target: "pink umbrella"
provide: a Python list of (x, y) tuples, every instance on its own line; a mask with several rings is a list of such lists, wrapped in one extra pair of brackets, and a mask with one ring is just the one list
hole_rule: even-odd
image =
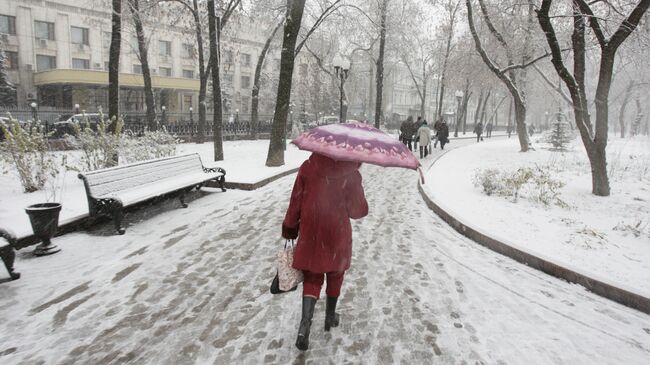
[(351, 161), (368, 163), (385, 167), (399, 167), (417, 170), (421, 165), (412, 152), (408, 150), (404, 144), (382, 131), (364, 123), (346, 123), (344, 124), (332, 124), (313, 128), (306, 131), (291, 142), (301, 149), (318, 153), (339, 161)]

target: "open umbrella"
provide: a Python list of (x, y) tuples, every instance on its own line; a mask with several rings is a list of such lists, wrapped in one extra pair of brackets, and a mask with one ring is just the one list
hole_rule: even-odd
[(313, 128), (306, 131), (292, 141), (299, 149), (315, 152), (326, 156), (338, 161), (351, 161), (368, 163), (385, 167), (399, 167), (418, 170), (421, 165), (412, 152), (401, 142), (380, 130), (364, 123), (346, 123), (344, 124), (332, 124)]

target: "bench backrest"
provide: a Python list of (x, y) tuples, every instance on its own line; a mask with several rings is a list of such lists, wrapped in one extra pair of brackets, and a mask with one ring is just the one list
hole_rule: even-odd
[(151, 183), (173, 178), (177, 176), (195, 173), (203, 171), (203, 166), (199, 155), (195, 153), (186, 155), (168, 157), (109, 168), (79, 174), (79, 178), (84, 180), (87, 194), (95, 198), (105, 197), (117, 192)]

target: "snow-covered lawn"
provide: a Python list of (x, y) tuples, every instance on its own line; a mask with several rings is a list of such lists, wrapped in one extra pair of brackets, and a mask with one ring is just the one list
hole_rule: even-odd
[[(298, 167), (309, 156), (309, 152), (301, 151), (292, 145), (288, 145), (285, 155), (285, 165), (280, 167), (266, 167), (265, 163), (269, 140), (258, 140), (254, 141), (234, 141), (224, 142), (224, 161), (213, 162), (213, 143), (198, 144), (180, 144), (177, 149), (177, 154), (182, 154), (198, 152), (201, 156), (204, 166), (218, 166), (223, 168), (227, 171), (226, 182), (254, 183), (288, 170)], [(12, 169), (5, 166), (0, 166), (0, 171), (9, 170), (7, 174), (0, 174), (0, 227), (14, 234), (18, 237), (24, 237), (32, 233), (28, 218), (24, 211), (26, 206), (47, 201), (47, 191), (40, 191), (32, 193), (23, 193), (18, 178)], [(62, 209), (60, 216), (60, 225), (81, 218), (88, 214), (88, 207), (82, 181), (77, 178), (77, 173), (73, 171), (67, 171), (61, 178), (57, 189), (61, 195)], [(80, 151), (67, 151), (68, 161), (75, 161), (79, 159)]]
[[(521, 249), (549, 259), (557, 263), (621, 287), (626, 287), (646, 296), (650, 296), (650, 173), (650, 138), (639, 136), (633, 139), (622, 139), (611, 136), (608, 148), (608, 164), (611, 188), (611, 197), (598, 197), (591, 194), (591, 181), (590, 168), (584, 149), (578, 140), (574, 140), (567, 152), (550, 151), (547, 144), (535, 141), (536, 152), (519, 153), (517, 138), (473, 145), (449, 152), (426, 172), (428, 178), (425, 188), (434, 200), (470, 226)], [(559, 197), (567, 206), (560, 204), (545, 205), (523, 197), (514, 202), (512, 198), (485, 194), (481, 188), (472, 184), (475, 173), (489, 168), (512, 172), (522, 167), (538, 167), (549, 172), (553, 178), (565, 184), (559, 191)]]

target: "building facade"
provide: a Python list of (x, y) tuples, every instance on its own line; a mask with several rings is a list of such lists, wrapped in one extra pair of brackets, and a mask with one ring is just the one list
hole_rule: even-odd
[[(106, 109), (108, 101), (108, 67), (111, 32), (111, 11), (109, 1), (91, 0), (1, 0), (0, 5), (0, 46), (7, 56), (8, 76), (17, 87), (17, 107), (25, 107), (34, 101), (41, 107), (72, 109), (77, 103), (83, 110), (96, 111), (101, 107)], [(198, 107), (199, 76), (196, 37), (191, 26), (185, 26), (181, 23), (157, 19), (159, 23), (145, 22), (145, 31), (148, 42), (148, 57), (157, 108), (165, 106), (169, 112), (185, 112)], [(249, 112), (251, 93), (256, 62), (264, 41), (263, 26), (232, 32), (235, 36), (222, 38), (222, 79), (224, 104), (227, 112)], [(124, 15), (120, 64), (120, 106), (122, 111), (141, 111), (145, 110), (142, 70), (138, 55), (136, 38), (128, 16)], [(269, 103), (261, 102), (261, 113), (268, 112)], [(207, 50), (207, 25), (204, 36)]]

